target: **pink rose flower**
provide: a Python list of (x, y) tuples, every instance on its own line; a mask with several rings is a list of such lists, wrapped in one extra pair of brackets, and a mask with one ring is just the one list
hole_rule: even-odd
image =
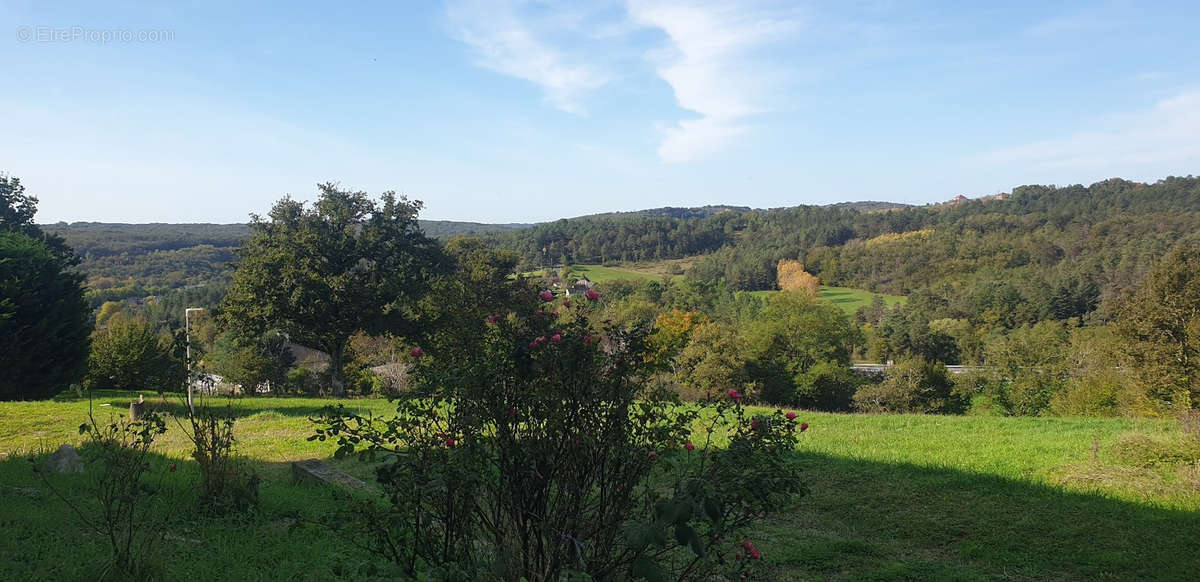
[(593, 289), (589, 289), (585, 294), (585, 297), (590, 301), (598, 301), (599, 297), (599, 293)]
[(487, 318), (487, 323), (490, 324), (495, 324), (496, 320), (496, 315), (494, 314), (490, 314)]
[(557, 343), (561, 342), (562, 338), (562, 334), (556, 333), (550, 337), (550, 341), (553, 343)]
[(695, 447), (695, 445), (691, 442), (689, 442), (684, 445), (685, 450), (690, 451), (688, 452), (694, 451)]
[(732, 399), (737, 400), (743, 397), (736, 389), (729, 388), (726, 393)]
[(792, 412), (788, 412), (785, 416), (788, 420), (793, 420), (797, 417), (796, 413)]
[(411, 351), (410, 353), (412, 357), (414, 357), (418, 358), (422, 356), (423, 356), (424, 352), (423, 351), (420, 347), (414, 347)]
[(539, 295), (540, 299), (544, 302), (548, 302), (552, 301), (554, 297), (552, 292), (549, 290), (542, 290)]
[(745, 540), (742, 545), (751, 558), (756, 559), (761, 559), (761, 554), (754, 545), (753, 543), (748, 540)]

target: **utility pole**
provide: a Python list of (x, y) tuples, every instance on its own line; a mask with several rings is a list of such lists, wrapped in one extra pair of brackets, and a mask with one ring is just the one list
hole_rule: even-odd
[(185, 363), (186, 369), (187, 399), (187, 403), (190, 415), (194, 416), (193, 384), (193, 380), (191, 376), (191, 354), (190, 331), (190, 317), (193, 312), (197, 312), (204, 311), (204, 308), (199, 308), (194, 307), (185, 309), (185, 327), (186, 359)]

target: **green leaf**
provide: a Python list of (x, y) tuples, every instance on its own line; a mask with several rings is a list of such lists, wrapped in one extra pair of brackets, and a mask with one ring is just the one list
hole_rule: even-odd
[(671, 517), (671, 523), (678, 524), (683, 524), (691, 520), (693, 513), (693, 504), (687, 500), (677, 500), (674, 505)]
[(714, 498), (707, 498), (704, 503), (704, 509), (709, 519), (714, 523), (720, 523), (723, 519), (723, 512), (719, 501)]
[(635, 560), (632, 573), (635, 578), (642, 578), (650, 582), (666, 582), (667, 578), (665, 571), (655, 562), (647, 556), (643, 555)]

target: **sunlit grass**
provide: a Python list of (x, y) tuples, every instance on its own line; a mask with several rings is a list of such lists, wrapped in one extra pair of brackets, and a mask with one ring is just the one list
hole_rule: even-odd
[[(1166, 438), (1179, 432), (1171, 420), (964, 417), (830, 414), (801, 411), (799, 420), (811, 424), (801, 439), (799, 454), (812, 495), (752, 532), (766, 555), (781, 565), (776, 578), (786, 579), (1185, 579), (1200, 566), (1194, 550), (1200, 538), (1200, 473), (1178, 466), (1148, 467), (1123, 465), (1113, 449), (1124, 434)], [(313, 432), (309, 418), (333, 400), (302, 398), (240, 398), (230, 402), (238, 414), (238, 450), (263, 477), (262, 505), (251, 518), (203, 518), (192, 515), (184, 499), (171, 534), (198, 543), (174, 543), (162, 550), (170, 580), (193, 573), (192, 579), (375, 579), (393, 575), (327, 530), (312, 527), (290, 533), (293, 516), (315, 520), (340, 504), (324, 489), (290, 484), (289, 461), (332, 456), (332, 444), (305, 440)], [(86, 565), (102, 559), (104, 544), (83, 532), (64, 504), (42, 489), (23, 457), (67, 442), (81, 444), (77, 428), (89, 409), (87, 400), (69, 399), (57, 402), (0, 403), (0, 481), (6, 501), (0, 514), (0, 579), (81, 579), (93, 572)], [(173, 423), (156, 445), (159, 465), (175, 461), (182, 469), (171, 477), (183, 492), (196, 476), (186, 439)], [(126, 415), (133, 393), (102, 393), (95, 398), (97, 420)], [(359, 413), (389, 414), (394, 406), (381, 399), (353, 399), (344, 402)], [(76, 500), (86, 498), (80, 478), (56, 475), (54, 481)], [(366, 480), (372, 480), (372, 466), (350, 459), (335, 464)], [(178, 397), (168, 397), (168, 406), (181, 411)]]

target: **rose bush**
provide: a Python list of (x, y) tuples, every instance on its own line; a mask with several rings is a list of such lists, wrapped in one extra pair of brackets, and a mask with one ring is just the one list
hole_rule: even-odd
[(410, 575), (444, 579), (559, 580), (568, 575), (593, 579), (706, 579), (717, 574), (738, 578), (766, 567), (748, 532), (754, 520), (788, 505), (805, 491), (792, 456), (800, 430), (792, 414), (751, 415), (736, 389), (696, 405), (683, 406), (673, 392), (648, 382), (644, 328), (624, 329), (593, 320), (601, 295), (589, 290), (586, 302), (564, 303), (561, 314), (536, 310), (548, 302), (544, 291), (509, 313), (480, 317), (479, 324), (436, 335), (412, 363), (417, 389), (397, 400), (396, 415), (387, 419), (357, 416), (340, 407), (325, 410), (312, 439), (337, 441), (337, 455), (357, 454), (384, 461), (376, 473), (391, 505), (362, 504), (360, 521), (374, 548), (404, 568)]

